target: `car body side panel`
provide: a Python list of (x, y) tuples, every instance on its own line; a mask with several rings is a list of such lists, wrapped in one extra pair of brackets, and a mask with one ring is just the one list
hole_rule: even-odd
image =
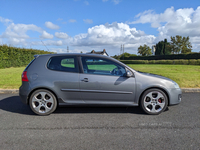
[[(80, 86), (81, 96), (84, 101), (90, 103), (95, 103), (97, 102), (102, 103), (107, 101), (112, 102), (132, 102), (133, 104), (135, 97), (135, 78), (133, 77), (128, 78), (128, 77), (111, 76), (105, 75), (82, 74), (80, 74), (80, 75)], [(82, 80), (84, 79), (87, 78), (88, 80), (89, 81), (85, 82)]]

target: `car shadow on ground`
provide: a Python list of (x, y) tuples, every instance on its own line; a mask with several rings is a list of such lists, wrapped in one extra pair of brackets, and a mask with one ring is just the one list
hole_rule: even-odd
[[(54, 114), (61, 113), (125, 113), (142, 114), (146, 115), (145, 114), (139, 107), (103, 107), (87, 107), (83, 106), (79, 107), (69, 106), (71, 107), (66, 106), (68, 107), (58, 107), (54, 113)], [(1, 100), (0, 101), (0, 109), (4, 110), (9, 112), (22, 114), (29, 115), (35, 115), (31, 110), (29, 106), (25, 104), (22, 103), (19, 96), (12, 96), (10, 97), (5, 98)]]
[(138, 107), (122, 107), (116, 106), (118, 107), (104, 106), (78, 106), (74, 107), (70, 106), (71, 107), (66, 106), (68, 107), (58, 107), (54, 113), (127, 113), (140, 114), (144, 114), (142, 110)]
[(5, 98), (1, 100), (0, 101), (0, 109), (2, 109), (2, 110), (14, 113), (16, 113), (28, 115), (34, 115), (34, 114), (29, 107), (29, 106), (22, 103), (19, 96), (12, 96), (10, 97)]

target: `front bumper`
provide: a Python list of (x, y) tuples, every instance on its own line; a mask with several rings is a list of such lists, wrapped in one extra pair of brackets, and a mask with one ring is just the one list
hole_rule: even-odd
[(182, 92), (180, 88), (174, 88), (170, 89), (169, 93), (170, 97), (168, 98), (170, 98), (169, 105), (175, 105), (180, 103), (182, 98)]

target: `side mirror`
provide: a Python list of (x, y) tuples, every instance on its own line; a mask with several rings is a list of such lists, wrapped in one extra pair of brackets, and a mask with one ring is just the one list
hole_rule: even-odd
[(126, 77), (132, 77), (133, 75), (131, 71), (127, 70), (126, 73)]

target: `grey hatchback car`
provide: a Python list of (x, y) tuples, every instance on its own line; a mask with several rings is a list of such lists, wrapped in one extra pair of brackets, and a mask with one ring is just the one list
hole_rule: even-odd
[(71, 54), (58, 54), (36, 55), (34, 60), (27, 66), (22, 74), (22, 84), (19, 90), (19, 94), (22, 102), (29, 105), (33, 112), (39, 115), (48, 115), (55, 111), (57, 106), (66, 105), (80, 105), (87, 106), (85, 105), (96, 106), (140, 106), (144, 112), (148, 114), (157, 115), (164, 111), (168, 106), (180, 103), (182, 92), (177, 83), (170, 79), (160, 76), (152, 74), (139, 72), (133, 69), (117, 60), (110, 57), (96, 54)]

